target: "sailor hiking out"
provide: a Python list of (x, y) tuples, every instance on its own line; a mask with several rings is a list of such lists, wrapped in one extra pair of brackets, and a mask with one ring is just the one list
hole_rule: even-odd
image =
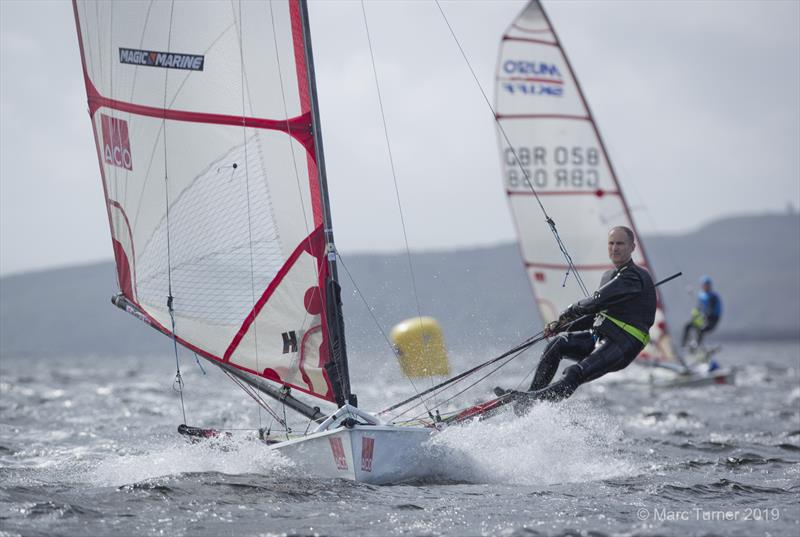
[(705, 275), (700, 278), (701, 288), (697, 295), (697, 306), (692, 309), (690, 321), (685, 325), (683, 334), (682, 345), (685, 348), (688, 344), (695, 347), (701, 345), (704, 335), (712, 331), (717, 325), (721, 316), (722, 310), (722, 304), (718, 293), (712, 290), (712, 281), (709, 276)]
[[(557, 337), (550, 340), (543, 353), (528, 392), (515, 393), (523, 402), (543, 400), (556, 401), (567, 398), (582, 384), (595, 380), (608, 373), (626, 368), (649, 342), (649, 329), (654, 323), (657, 299), (654, 285), (649, 272), (633, 263), (631, 256), (636, 247), (633, 232), (627, 227), (619, 226), (611, 229), (608, 236), (608, 255), (615, 268), (603, 273), (599, 289), (590, 297), (571, 305), (560, 314), (559, 318), (546, 326), (544, 335)], [(562, 357), (578, 362), (565, 370), (561, 379), (551, 384)], [(497, 387), (494, 392), (499, 396), (514, 393)], [(593, 323), (591, 317), (577, 320), (588, 315), (594, 315)]]

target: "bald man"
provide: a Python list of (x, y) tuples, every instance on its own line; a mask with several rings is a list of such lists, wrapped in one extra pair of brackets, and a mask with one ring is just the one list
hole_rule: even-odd
[[(656, 307), (656, 291), (649, 272), (633, 263), (631, 256), (636, 247), (633, 233), (628, 227), (620, 226), (610, 229), (608, 236), (608, 255), (615, 268), (603, 273), (599, 289), (592, 296), (569, 306), (559, 317), (545, 327), (545, 336), (557, 336), (550, 340), (542, 355), (533, 380), (528, 392), (516, 392), (523, 401), (549, 400), (555, 401), (567, 398), (582, 384), (596, 379), (610, 372), (621, 370), (629, 365), (649, 341), (648, 331), (654, 322)], [(591, 329), (564, 332), (572, 322), (583, 316), (595, 314)], [(562, 378), (550, 385), (563, 357), (578, 362), (565, 370)], [(499, 396), (514, 392), (496, 387), (495, 393)]]

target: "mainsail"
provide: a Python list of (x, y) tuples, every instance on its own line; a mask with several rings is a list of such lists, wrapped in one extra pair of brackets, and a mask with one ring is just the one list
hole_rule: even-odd
[[(521, 252), (540, 312), (545, 322), (553, 320), (571, 303), (583, 297), (580, 290), (566, 275), (569, 266), (545, 224), (535, 194), (539, 196), (557, 227), (560, 237), (572, 253), (574, 266), (591, 289), (596, 288), (603, 272), (611, 268), (605, 245), (605, 234), (612, 226), (623, 225), (634, 230), (638, 247), (633, 256), (635, 262), (653, 272), (598, 129), (564, 51), (540, 3), (532, 0), (512, 23), (503, 36), (496, 76), (496, 116), (502, 130), (499, 135), (504, 184), (517, 230)], [(664, 312), (659, 298), (656, 321), (651, 330), (651, 343), (643, 354), (655, 358), (673, 358), (674, 352), (667, 330)]]
[(117, 2), (73, 0), (88, 101), (107, 206), (120, 293), (116, 303), (209, 360), (258, 386), (269, 380), (341, 405), (350, 396), (338, 310), (339, 301), (328, 214), (305, 5), (297, 1), (251, 2)]

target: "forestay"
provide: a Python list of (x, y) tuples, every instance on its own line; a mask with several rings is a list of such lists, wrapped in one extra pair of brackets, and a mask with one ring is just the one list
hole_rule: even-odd
[[(496, 78), (496, 116), (512, 145), (500, 134), (500, 145), (504, 183), (519, 238), (520, 248), (541, 314), (545, 322), (553, 321), (562, 310), (583, 295), (571, 276), (565, 280), (568, 266), (543, 218), (534, 193), (534, 189), (557, 226), (560, 236), (572, 254), (574, 264), (590, 291), (598, 285), (603, 272), (611, 268), (605, 244), (606, 232), (614, 225), (625, 225), (636, 231), (635, 225), (596, 125), (567, 58), (547, 17), (538, 1), (532, 0), (503, 36)], [(655, 324), (651, 330), (651, 343), (645, 351), (649, 356), (671, 358), (675, 354), (666, 331), (665, 315), (659, 300)], [(637, 235), (638, 246), (634, 254), (634, 261), (654, 273), (647, 260), (643, 243)]]
[(297, 2), (237, 2), (208, 0), (201, 2), (134, 2), (74, 1), (74, 5), (88, 99), (108, 211), (119, 286), (130, 310), (166, 333), (174, 332), (167, 297), (173, 297), (174, 331), (178, 341), (207, 359), (295, 388), (319, 398), (335, 401), (334, 387), (324, 367), (329, 360), (325, 284), (329, 269), (325, 261), (324, 218), (312, 128), (312, 109), (300, 7)]

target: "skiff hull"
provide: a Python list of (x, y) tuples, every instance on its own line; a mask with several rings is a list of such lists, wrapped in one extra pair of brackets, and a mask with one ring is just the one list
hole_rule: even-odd
[(340, 478), (370, 484), (382, 485), (432, 479), (436, 474), (435, 458), (432, 454), (434, 449), (428, 442), (435, 430), (421, 427), (401, 427), (386, 425), (357, 425), (313, 433), (303, 437), (269, 446), (288, 458), (310, 476), (325, 478)]
[(688, 374), (680, 374), (668, 379), (651, 377), (650, 384), (658, 388), (690, 388), (701, 387), (724, 384), (735, 384), (736, 370), (733, 368), (722, 368), (707, 372), (692, 372)]

